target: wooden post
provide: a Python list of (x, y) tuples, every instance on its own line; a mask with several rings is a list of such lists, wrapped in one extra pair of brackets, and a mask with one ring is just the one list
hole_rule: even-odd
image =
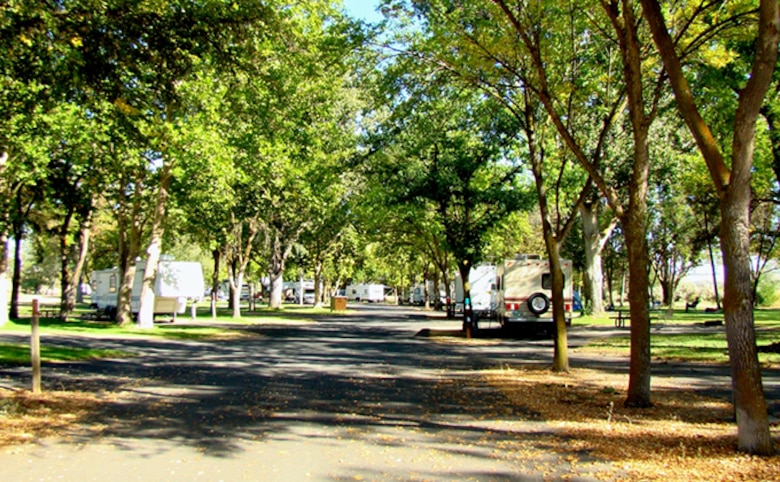
[(39, 299), (33, 299), (33, 313), (31, 323), (31, 340), (30, 345), (31, 353), (32, 375), (32, 390), (34, 394), (41, 394), (41, 367), (40, 346), (39, 323), (39, 318), (40, 314), (39, 309)]

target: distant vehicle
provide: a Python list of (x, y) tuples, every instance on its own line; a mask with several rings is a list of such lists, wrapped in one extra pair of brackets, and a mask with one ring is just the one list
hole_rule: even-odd
[(382, 302), (385, 298), (385, 286), (381, 284), (356, 284), (352, 285), (348, 285), (346, 289), (347, 296), (349, 300), (359, 302), (363, 301), (374, 302)]
[[(201, 265), (197, 262), (163, 260), (159, 262), (157, 274), (152, 287), (155, 294), (154, 314), (169, 314), (184, 313), (188, 300), (198, 300), (203, 297), (204, 289), (204, 282)], [(91, 273), (91, 281), (92, 287), (91, 302), (95, 307), (108, 313), (116, 313), (117, 305), (117, 292), (119, 285), (119, 271), (117, 267), (112, 269), (95, 271)], [(146, 260), (139, 260), (136, 265), (131, 297), (131, 311), (136, 315), (140, 308), (140, 299)]]
[[(505, 260), (496, 267), (496, 315), (502, 326), (518, 325), (530, 328), (540, 328), (552, 333), (554, 329), (552, 314), (552, 279), (548, 260), (544, 260), (536, 256), (520, 255), (514, 258)], [(571, 323), (573, 304), (572, 261), (561, 259), (564, 282), (563, 299), (567, 326)]]
[[(475, 266), (470, 269), (469, 279), (472, 311), (478, 316), (483, 317), (493, 317), (495, 313), (497, 300), (496, 297), (496, 273), (497, 269), (495, 265), (486, 263)], [(456, 274), (455, 281), (455, 311), (459, 313), (463, 313), (464, 291), (463, 283), (460, 274)]]
[(299, 303), (301, 300), (301, 291), (303, 298), (302, 300), (304, 304), (315, 304), (315, 286), (314, 281), (309, 280), (305, 280), (301, 283), (300, 281), (292, 282), (283, 282), (283, 293), (285, 301), (293, 303)]
[[(419, 283), (411, 289), (409, 300), (410, 304), (421, 306), (425, 305), (426, 284), (422, 283)], [(434, 288), (434, 281), (428, 281), (427, 284), (428, 290), (429, 302), (432, 306), (436, 304), (436, 294)], [(446, 289), (443, 284), (441, 284), (438, 291), (440, 304), (444, 305), (447, 301)]]

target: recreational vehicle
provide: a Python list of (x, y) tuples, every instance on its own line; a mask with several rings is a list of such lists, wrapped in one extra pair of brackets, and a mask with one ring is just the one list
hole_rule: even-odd
[[(314, 281), (308, 280), (301, 281), (287, 282), (283, 282), (283, 291), (284, 299), (288, 302), (300, 303), (301, 302), (305, 304), (315, 304), (315, 285)], [(303, 297), (301, 300), (301, 293)]]
[[(421, 306), (425, 305), (425, 298), (426, 294), (425, 292), (426, 284), (420, 282), (411, 289), (409, 300), (410, 304)], [(438, 306), (436, 302), (436, 294), (434, 288), (434, 281), (427, 281), (428, 296), (430, 305), (434, 306)], [(439, 298), (439, 304), (446, 305), (447, 301), (447, 296), (445, 284), (440, 284), (438, 292)]]
[[(496, 266), (492, 264), (481, 264), (471, 268), (469, 274), (469, 279), (472, 311), (479, 317), (494, 317), (496, 306)], [(464, 291), (463, 283), (459, 273), (455, 276), (455, 311), (459, 313), (463, 313)]]
[[(204, 282), (201, 265), (197, 262), (171, 261), (159, 261), (157, 274), (152, 287), (155, 294), (154, 314), (169, 314), (174, 315), (185, 311), (187, 300), (197, 300), (203, 297), (204, 289)], [(110, 314), (116, 312), (117, 302), (117, 295), (120, 274), (118, 268), (91, 272), (92, 293), (90, 302), (98, 309)], [(139, 260), (136, 265), (131, 297), (131, 311), (138, 314), (146, 260)]]
[[(541, 328), (551, 333), (554, 329), (552, 314), (552, 279), (550, 271), (549, 261), (531, 255), (519, 255), (514, 258), (505, 260), (496, 267), (496, 315), (502, 326), (519, 325)], [(563, 299), (567, 326), (571, 323), (573, 307), (572, 261), (562, 259), (561, 264), (564, 280)]]
[(359, 302), (363, 301), (374, 302), (380, 302), (384, 301), (385, 295), (385, 286), (381, 284), (355, 284), (353, 285), (348, 285), (346, 289), (346, 294), (349, 300)]

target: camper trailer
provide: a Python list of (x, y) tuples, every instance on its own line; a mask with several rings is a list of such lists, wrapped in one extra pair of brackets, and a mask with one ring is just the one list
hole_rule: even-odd
[[(492, 264), (481, 264), (471, 268), (469, 274), (469, 279), (472, 311), (479, 317), (494, 317), (496, 306), (496, 266)], [(455, 311), (459, 313), (463, 313), (464, 291), (463, 283), (459, 273), (455, 276)]]
[[(285, 301), (289, 302), (309, 304), (315, 304), (315, 285), (314, 281), (308, 280), (301, 281), (287, 282), (283, 282), (283, 296)], [(301, 300), (301, 293), (303, 297)]]
[[(505, 260), (496, 267), (496, 315), (502, 326), (517, 325), (540, 328), (550, 332), (554, 330), (552, 314), (552, 282), (549, 261), (531, 255), (519, 255), (514, 258)], [(567, 326), (571, 322), (573, 303), (572, 272), (572, 261), (562, 259), (561, 263), (564, 279), (563, 299)]]
[[(422, 283), (419, 283), (412, 288), (410, 292), (409, 303), (415, 305), (422, 306), (425, 304), (426, 288), (426, 284)], [(435, 306), (436, 304), (436, 293), (434, 289), (434, 281), (427, 281), (428, 296), (430, 305)], [(444, 306), (447, 302), (447, 296), (445, 284), (440, 284), (438, 292), (439, 296), (439, 303)]]
[(374, 302), (380, 302), (384, 301), (385, 295), (385, 286), (381, 284), (355, 284), (353, 285), (348, 285), (346, 289), (346, 294), (349, 300), (359, 302), (363, 301)]
[[(185, 311), (187, 300), (197, 300), (203, 297), (204, 289), (204, 282), (201, 264), (196, 262), (171, 261), (165, 260), (159, 262), (156, 277), (152, 287), (155, 294), (154, 314), (169, 314), (174, 315)], [(117, 295), (120, 274), (117, 268), (106, 270), (94, 271), (91, 275), (92, 292), (91, 297), (91, 303), (98, 309), (107, 313), (116, 313)], [(146, 264), (145, 260), (139, 260), (136, 265), (131, 298), (131, 309), (133, 313), (138, 313), (140, 306), (140, 300), (144, 269)]]

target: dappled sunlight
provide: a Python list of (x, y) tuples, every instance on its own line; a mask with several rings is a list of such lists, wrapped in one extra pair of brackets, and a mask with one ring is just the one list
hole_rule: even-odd
[[(624, 408), (626, 377), (594, 370), (577, 369), (568, 374), (554, 373), (545, 369), (504, 369), (484, 372), (486, 379), (518, 407), (534, 412), (550, 426), (561, 440), (572, 449), (584, 451), (596, 458), (614, 461), (617, 468), (624, 470), (629, 480), (775, 480), (780, 471), (780, 456), (768, 458), (751, 457), (736, 453), (736, 428), (733, 422), (731, 404), (724, 400), (703, 396), (681, 388), (672, 378), (657, 377), (653, 394), (654, 406), (648, 409)], [(773, 435), (780, 443), (780, 427), (774, 427)]]

